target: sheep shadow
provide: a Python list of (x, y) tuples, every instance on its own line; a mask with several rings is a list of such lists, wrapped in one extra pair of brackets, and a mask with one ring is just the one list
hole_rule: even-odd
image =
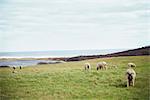
[(112, 84), (109, 85), (117, 88), (126, 88), (127, 86), (126, 82), (121, 80), (116, 80), (116, 82)]
[(121, 83), (114, 85), (116, 88), (126, 88), (128, 86), (124, 83)]

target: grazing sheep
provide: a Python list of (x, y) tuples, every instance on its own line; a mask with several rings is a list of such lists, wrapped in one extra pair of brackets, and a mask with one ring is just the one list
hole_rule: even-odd
[(21, 69), (22, 69), (21, 65), (20, 68)]
[(101, 62), (97, 63), (97, 71), (99, 69), (103, 69), (107, 70), (107, 63), (103, 61), (104, 62)]
[[(13, 70), (12, 73), (17, 73), (17, 67), (19, 66), (12, 66)], [(20, 67), (21, 67), (21, 66), (20, 65)]]
[(15, 69), (17, 68), (13, 66), (14, 71)]
[(136, 73), (135, 73), (134, 69), (131, 68), (131, 67), (127, 69), (126, 72), (127, 86), (127, 87), (131, 86), (131, 83), (133, 87), (135, 84)]
[(90, 63), (85, 63), (84, 66), (85, 70), (87, 70), (91, 69)]
[(17, 72), (15, 71), (16, 67), (14, 66), (12, 67), (13, 69), (12, 73), (13, 73)]
[(137, 66), (133, 63), (128, 63), (128, 67), (135, 67)]

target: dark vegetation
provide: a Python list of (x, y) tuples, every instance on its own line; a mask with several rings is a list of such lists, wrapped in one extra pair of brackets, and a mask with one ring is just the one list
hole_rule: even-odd
[(67, 58), (50, 58), (48, 59), (55, 60), (61, 60), (69, 62), (70, 61), (78, 61), (92, 59), (101, 58), (112, 57), (127, 56), (139, 56), (150, 55), (150, 46), (146, 46), (146, 47), (139, 48), (125, 51), (115, 53), (103, 55), (93, 55), (83, 56), (79, 56)]

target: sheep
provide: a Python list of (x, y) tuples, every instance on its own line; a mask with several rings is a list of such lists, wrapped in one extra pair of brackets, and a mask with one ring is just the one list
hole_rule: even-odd
[(132, 63), (128, 63), (128, 67), (136, 67), (136, 64)]
[(13, 65), (12, 67), (13, 69), (12, 73), (17, 73), (17, 71), (18, 67), (19, 67), (21, 71), (22, 67), (20, 66), (21, 67), (17, 66)]
[(87, 70), (91, 69), (91, 67), (90, 63), (85, 63), (84, 66), (85, 70)]
[(11, 67), (13, 68), (12, 74), (13, 73), (17, 72), (15, 71), (16, 67), (16, 66)]
[(13, 66), (14, 71), (15, 69), (17, 68)]
[(97, 71), (99, 69), (103, 69), (107, 70), (107, 63), (103, 61), (104, 62), (101, 62), (97, 63)]
[(127, 83), (127, 87), (131, 86), (131, 82), (133, 87), (135, 84), (136, 72), (134, 70), (134, 68), (133, 70), (130, 66), (126, 71), (126, 75)]

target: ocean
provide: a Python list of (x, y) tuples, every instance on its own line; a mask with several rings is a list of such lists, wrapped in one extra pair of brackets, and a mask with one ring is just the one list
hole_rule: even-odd
[[(112, 53), (123, 51), (125, 50), (123, 49), (111, 49), (107, 50), (68, 50), (52, 51), (38, 51), (22, 52), (0, 52), (0, 58), (46, 58), (61, 57), (71, 57), (85, 55), (100, 55)], [(16, 60), (11, 60), (13, 61), (9, 60), (11, 61), (7, 60), (9, 61), (1, 60), (0, 63), (0, 67), (3, 66), (7, 66), (11, 67), (16, 66), (16, 67), (23, 66), (23, 67), (26, 66), (30, 66), (37, 65), (37, 64), (42, 62), (43, 63), (53, 64), (58, 62), (57, 61), (47, 60), (24, 60), (18, 59)]]
[(57, 61), (47, 60), (13, 60), (11, 61), (0, 61), (0, 67), (5, 66), (14, 67), (16, 67), (23, 66), (21, 67), (30, 66), (36, 65), (40, 63), (50, 64), (63, 63), (61, 61)]
[(106, 49), (104, 50), (64, 50), (48, 51), (36, 51), (20, 52), (0, 52), (0, 58), (46, 58), (51, 57), (49, 58), (58, 57), (71, 57), (75, 56), (88, 55), (97, 55), (106, 54), (118, 52), (126, 50), (124, 49)]

